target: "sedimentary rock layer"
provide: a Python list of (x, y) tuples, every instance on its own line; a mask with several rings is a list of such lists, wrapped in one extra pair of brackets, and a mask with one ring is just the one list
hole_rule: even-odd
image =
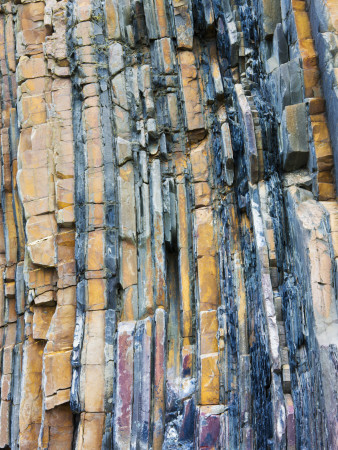
[(337, 9), (335, 1), (309, 0), (14, 0), (0, 3), (1, 158), (0, 289), (0, 447), (15, 449), (245, 449), (338, 449), (337, 373), (338, 367), (338, 205), (336, 199), (338, 176), (337, 116), (338, 112)]

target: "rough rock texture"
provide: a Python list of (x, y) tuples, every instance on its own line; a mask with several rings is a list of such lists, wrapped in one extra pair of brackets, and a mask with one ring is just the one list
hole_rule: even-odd
[(338, 13), (336, 0), (13, 0), (0, 4), (1, 157), (0, 286), (0, 448), (77, 450), (114, 449), (338, 449), (338, 205), (335, 197), (338, 178)]

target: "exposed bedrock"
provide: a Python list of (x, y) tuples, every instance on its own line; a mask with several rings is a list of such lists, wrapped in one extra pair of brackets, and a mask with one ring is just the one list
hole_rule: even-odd
[(0, 290), (0, 448), (77, 450), (178, 449), (338, 449), (338, 316), (338, 208), (336, 198), (338, 175), (338, 12), (335, 0), (12, 0), (0, 4), (1, 157)]

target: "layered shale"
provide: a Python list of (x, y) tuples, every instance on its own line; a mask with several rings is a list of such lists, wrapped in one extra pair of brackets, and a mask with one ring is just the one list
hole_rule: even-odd
[(0, 3), (1, 159), (0, 286), (0, 448), (77, 450), (116, 449), (338, 449), (338, 316), (338, 205), (335, 197), (338, 184), (338, 16), (336, 0), (13, 0)]

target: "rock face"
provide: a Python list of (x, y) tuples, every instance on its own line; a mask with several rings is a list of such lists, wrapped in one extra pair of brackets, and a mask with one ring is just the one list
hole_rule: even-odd
[(307, 0), (12, 0), (0, 4), (1, 157), (0, 286), (0, 448), (18, 449), (237, 449), (338, 449), (338, 299), (338, 205), (335, 198), (338, 179), (338, 59), (338, 15), (335, 1)]

